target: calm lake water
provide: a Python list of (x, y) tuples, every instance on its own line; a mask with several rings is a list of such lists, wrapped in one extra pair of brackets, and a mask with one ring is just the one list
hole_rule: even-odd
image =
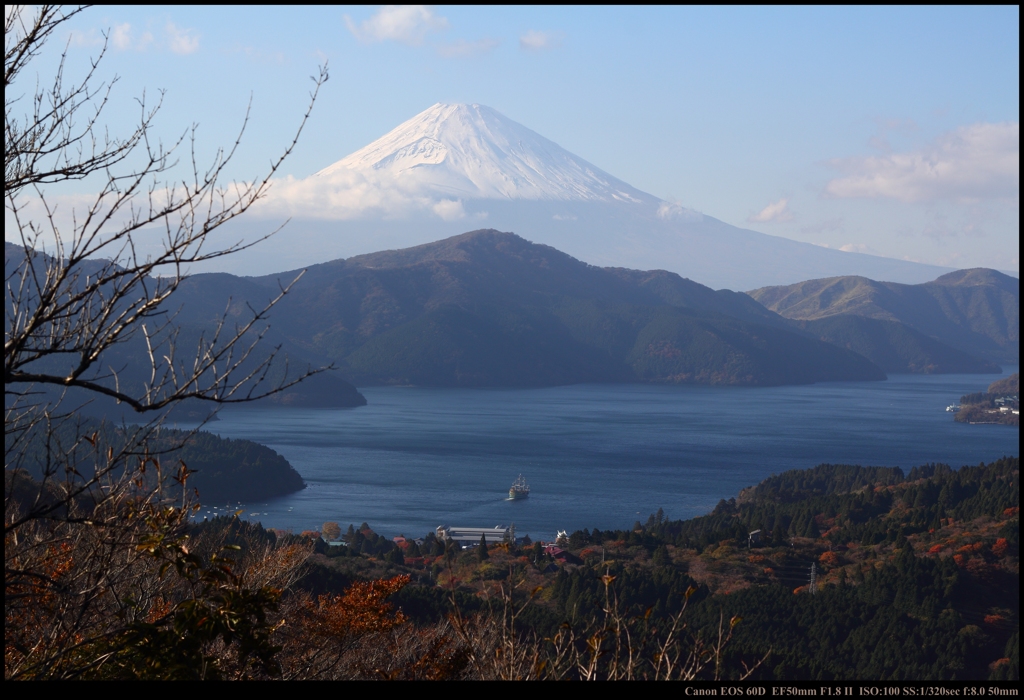
[[(255, 440), (283, 454), (305, 479), (309, 488), (286, 497), (243, 505), (247, 517), (275, 528), (312, 529), (327, 521), (358, 524), (365, 521), (381, 534), (422, 536), (440, 524), (489, 527), (514, 522), (518, 533), (550, 540), (558, 529), (626, 528), (661, 507), (673, 519), (705, 514), (718, 502), (776, 472), (812, 467), (823, 462), (910, 467), (934, 461), (960, 466), (1019, 454), (1019, 430), (1008, 426), (956, 424), (944, 408), (965, 393), (981, 390), (997, 377), (990, 375), (894, 375), (886, 382), (828, 383), (795, 387), (760, 388), (630, 385), (583, 385), (529, 390), (392, 388), (361, 389), (370, 405), (356, 409), (316, 410), (226, 409), (208, 429), (222, 436)], [(528, 500), (506, 501), (509, 485), (521, 472), (532, 486)]]

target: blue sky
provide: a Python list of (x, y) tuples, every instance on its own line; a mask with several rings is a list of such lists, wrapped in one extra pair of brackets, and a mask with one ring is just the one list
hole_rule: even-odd
[[(328, 61), (331, 77), (285, 173), (303, 177), (349, 154), (436, 102), (475, 102), (490, 106), (640, 189), (746, 228), (829, 246), (958, 267), (983, 266), (1019, 269), (1019, 11), (1018, 7), (846, 8), (451, 8), (440, 6), (417, 8), (94, 8), (77, 17), (54, 48), (68, 41), (70, 70), (80, 71), (108, 40), (100, 75), (119, 77), (107, 115), (112, 133), (128, 128), (139, 113), (134, 99), (145, 91), (149, 102), (165, 90), (156, 131), (168, 142), (198, 122), (200, 153), (233, 142), (251, 95), (251, 121), (231, 176), (249, 179), (292, 139), (318, 62)], [(34, 66), (44, 76), (57, 58), (42, 56)]]

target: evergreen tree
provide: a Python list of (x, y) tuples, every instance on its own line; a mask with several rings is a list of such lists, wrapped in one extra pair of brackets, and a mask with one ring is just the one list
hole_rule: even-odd
[(403, 565), (405, 564), (403, 550), (397, 546), (387, 552), (384, 557), (385, 561), (396, 564)]
[(479, 561), (483, 561), (489, 559), (489, 554), (487, 548), (486, 537), (482, 532), (477, 553)]

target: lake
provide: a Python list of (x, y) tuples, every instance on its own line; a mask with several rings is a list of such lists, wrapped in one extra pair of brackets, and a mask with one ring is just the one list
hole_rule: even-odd
[[(957, 467), (1019, 454), (1019, 429), (1007, 426), (958, 424), (944, 408), (966, 393), (982, 390), (997, 377), (990, 375), (892, 375), (888, 381), (759, 388), (644, 385), (582, 385), (535, 389), (450, 389), (375, 387), (361, 389), (370, 405), (345, 410), (226, 408), (207, 429), (222, 436), (255, 440), (283, 454), (305, 479), (308, 489), (263, 503), (244, 504), (245, 517), (275, 528), (316, 529), (325, 521), (360, 524), (367, 521), (379, 534), (422, 536), (440, 524), (485, 527), (515, 523), (518, 534), (552, 540), (557, 530), (627, 528), (661, 507), (673, 519), (694, 517), (772, 474), (827, 462), (909, 467), (940, 461)], [(506, 501), (510, 484), (521, 472), (531, 486), (529, 499)]]

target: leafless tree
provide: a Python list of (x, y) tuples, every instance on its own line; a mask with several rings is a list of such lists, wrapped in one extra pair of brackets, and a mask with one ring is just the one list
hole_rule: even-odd
[[(268, 312), (292, 285), (283, 285), (275, 300), (235, 322), (225, 314), (214, 329), (187, 343), (176, 326), (171, 297), (194, 265), (240, 251), (260, 240), (215, 247), (210, 234), (262, 198), (285, 158), (292, 152), (328, 74), (325, 65), (314, 78), (309, 103), (292, 141), (262, 176), (247, 182), (225, 182), (225, 173), (244, 135), (248, 111), (233, 146), (217, 151), (204, 166), (195, 150), (195, 125), (166, 149), (152, 135), (160, 105), (139, 98), (139, 122), (127, 136), (109, 136), (102, 123), (117, 78), (104, 82), (98, 77), (105, 46), (78, 81), (66, 79), (67, 46), (48, 84), (28, 76), (30, 67), (81, 8), (7, 6), (5, 17), (5, 238), (18, 241), (5, 250), (5, 610), (7, 626), (22, 620), (34, 632), (15, 641), (8, 635), (5, 677), (68, 675), (57, 670), (82, 649), (83, 630), (117, 611), (101, 607), (152, 585), (153, 569), (137, 565), (143, 557), (171, 556), (179, 570), (189, 553), (178, 536), (188, 514), (187, 467), (163, 468), (151, 444), (163, 411), (186, 400), (220, 403), (251, 401), (282, 390), (320, 370), (288, 372), (277, 350), (261, 348)], [(68, 392), (108, 398), (143, 415), (141, 428), (121, 429), (113, 439), (85, 429)], [(49, 192), (53, 186), (75, 180), (97, 183), (96, 196), (64, 225)], [(138, 362), (145, 366), (141, 381), (125, 382), (127, 362), (111, 363), (110, 356), (134, 348), (132, 376), (140, 376)], [(161, 239), (158, 251), (144, 254), (141, 237)], [(10, 664), (12, 644), (21, 645)]]

